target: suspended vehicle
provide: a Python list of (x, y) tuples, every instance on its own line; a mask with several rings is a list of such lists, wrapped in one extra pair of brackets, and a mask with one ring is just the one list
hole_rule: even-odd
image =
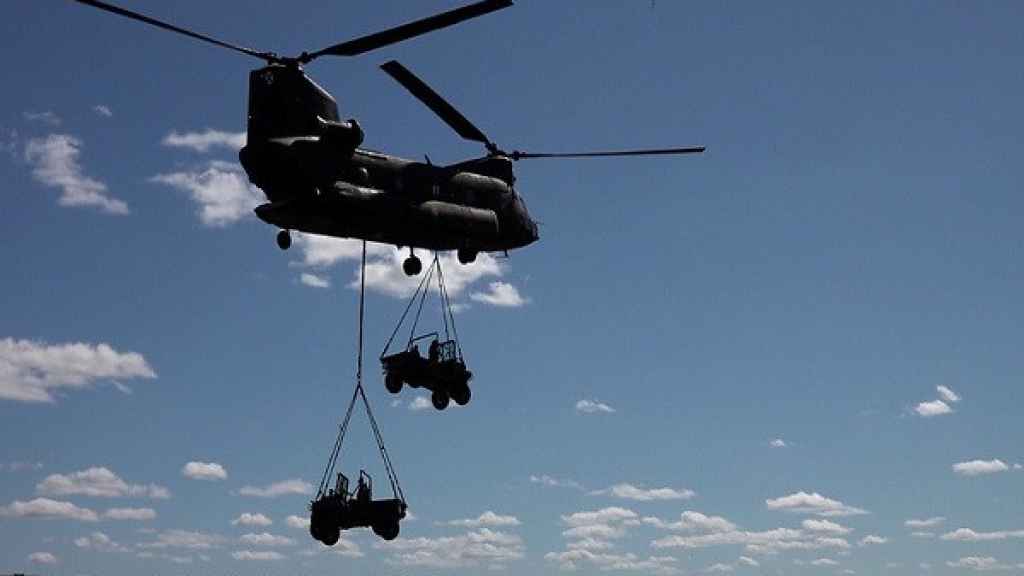
[[(431, 403), (438, 410), (444, 410), (452, 399), (461, 407), (469, 403), (471, 396), (469, 383), (473, 375), (466, 367), (456, 329), (450, 300), (445, 284), (439, 259), (435, 252), (434, 259), (413, 295), (380, 356), (386, 389), (393, 394), (399, 394), (404, 384), (414, 388), (424, 388), (431, 391)], [(437, 280), (437, 289), (443, 323), (443, 336), (438, 332), (415, 335), (431, 283), (435, 276)], [(416, 313), (411, 323), (408, 341), (404, 349), (396, 353), (387, 354), (395, 337), (405, 321), (412, 307), (418, 301)], [(425, 357), (420, 353), (419, 344), (429, 341), (428, 351)]]
[(355, 56), (511, 6), (511, 0), (485, 0), (297, 56), (287, 57), (235, 45), (97, 0), (75, 1), (263, 60), (267, 65), (249, 73), (247, 144), (238, 157), (251, 183), (263, 190), (268, 201), (254, 209), (260, 219), (280, 229), (276, 244), (286, 250), (292, 243), (290, 231), (373, 241), (410, 248), (410, 256), (402, 263), (405, 274), (418, 275), (423, 265), (412, 249), (456, 250), (460, 263), (472, 263), (480, 252), (503, 252), (527, 246), (539, 239), (538, 227), (514, 187), (513, 161), (535, 158), (570, 158), (687, 154), (704, 152), (702, 147), (571, 153), (505, 152), (437, 93), (396, 60), (380, 67), (465, 139), (481, 142), (487, 155), (441, 167), (360, 148), (365, 132), (355, 119), (341, 120), (336, 100), (304, 73), (303, 66), (322, 56)]
[(399, 523), (406, 515), (407, 506), (404, 500), (397, 498), (374, 500), (372, 494), (372, 480), (366, 472), (361, 470), (357, 486), (353, 492), (348, 492), (348, 477), (338, 472), (335, 486), (312, 502), (310, 506), (311, 515), (310, 532), (313, 538), (329, 546), (336, 544), (340, 538), (340, 531), (358, 527), (369, 527), (376, 534), (385, 540), (394, 540), (400, 532)]

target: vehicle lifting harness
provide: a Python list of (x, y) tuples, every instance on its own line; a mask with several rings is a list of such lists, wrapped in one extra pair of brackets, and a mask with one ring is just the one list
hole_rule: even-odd
[(334, 474), (334, 470), (340, 455), (341, 449), (357, 399), (361, 399), (385, 467), (394, 496), (405, 505), (405, 499), (397, 475), (386, 448), (380, 431), (365, 393), (362, 383), (363, 347), (365, 295), (366, 249), (366, 241), (362, 242), (362, 250), (358, 329), (358, 347), (356, 385), (349, 403), (343, 420), (339, 427), (339, 432), (325, 469), (315, 498), (319, 499), (328, 493), (328, 485)]
[(436, 274), (444, 335), (444, 342), (454, 342), (453, 356), (461, 361), (463, 357), (454, 320), (451, 301), (445, 284), (441, 265), (437, 253), (435, 253), (431, 264), (423, 278), (414, 292), (380, 355), (382, 360), (387, 354), (395, 338), (405, 321), (413, 305), (418, 301), (417, 311), (410, 327), (409, 338), (405, 349), (411, 349), (415, 342), (427, 336), (433, 335), (439, 336), (435, 333), (416, 336), (416, 329), (421, 316), (432, 278)]

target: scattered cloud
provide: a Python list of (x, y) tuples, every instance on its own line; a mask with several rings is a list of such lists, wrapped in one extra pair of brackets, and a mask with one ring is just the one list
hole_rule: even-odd
[(144, 485), (127, 483), (110, 470), (104, 467), (91, 467), (91, 468), (66, 475), (58, 474), (51, 474), (36, 485), (36, 492), (41, 495), (48, 496), (82, 495), (86, 496), (111, 498), (130, 497), (145, 497), (157, 499), (166, 499), (170, 497), (170, 493), (167, 488), (153, 484)]
[(643, 523), (662, 529), (681, 531), (710, 533), (735, 531), (737, 528), (735, 524), (720, 516), (708, 516), (702, 513), (693, 511), (685, 511), (681, 513), (679, 522), (666, 522), (654, 517), (643, 517)]
[(226, 479), (228, 475), (225, 469), (221, 464), (213, 462), (206, 463), (197, 461), (191, 461), (183, 466), (181, 473), (184, 476), (191, 479), (213, 481)]
[(806, 514), (812, 514), (825, 517), (837, 517), (866, 514), (865, 510), (847, 505), (839, 501), (827, 498), (818, 493), (808, 493), (802, 491), (778, 498), (766, 500), (766, 505), (769, 510), (776, 510)]
[(956, 394), (953, 390), (945, 386), (940, 385), (936, 387), (936, 388), (942, 400), (952, 403), (956, 403), (960, 402), (961, 398), (960, 396)]
[(732, 530), (693, 535), (673, 535), (655, 540), (651, 544), (655, 549), (670, 548), (695, 549), (731, 545), (742, 545), (749, 554), (772, 554), (789, 550), (810, 550), (829, 549), (846, 550), (850, 548), (849, 542), (842, 538), (812, 533), (790, 528), (776, 528), (771, 530), (757, 531)]
[(32, 167), (32, 174), (36, 181), (48, 187), (60, 189), (62, 193), (58, 201), (59, 205), (74, 207), (87, 206), (96, 207), (109, 214), (122, 215), (130, 213), (126, 203), (107, 194), (108, 188), (104, 183), (85, 176), (79, 161), (83, 141), (69, 134), (51, 134), (44, 137), (29, 139), (25, 146), (24, 158)]
[(103, 532), (96, 531), (87, 536), (79, 537), (73, 541), (76, 547), (89, 550), (104, 552), (125, 552), (129, 549), (113, 540)]
[(953, 413), (952, 408), (942, 400), (920, 402), (913, 410), (921, 417), (931, 417)]
[(36, 122), (52, 126), (58, 126), (62, 123), (62, 119), (55, 113), (51, 111), (33, 112), (35, 111), (26, 111), (22, 113), (24, 119), (30, 122)]
[(972, 556), (970, 557), (963, 557), (956, 561), (947, 561), (946, 566), (953, 568), (961, 568), (976, 571), (997, 571), (1012, 570), (1013, 566), (1001, 563), (991, 556), (983, 557)]
[(310, 526), (310, 519), (306, 517), (301, 517), (294, 515), (288, 515), (285, 521), (288, 526), (292, 528), (301, 529), (308, 529)]
[(910, 533), (910, 536), (915, 538), (928, 539), (933, 538), (937, 535), (933, 532), (923, 531), (914, 531)]
[(842, 535), (850, 533), (852, 529), (827, 520), (805, 519), (801, 524), (804, 529), (814, 532), (819, 532)]
[(213, 148), (224, 148), (234, 152), (246, 145), (246, 132), (234, 133), (210, 129), (200, 132), (182, 132), (172, 131), (163, 138), (162, 144), (169, 147), (186, 148), (201, 153), (209, 152)]
[(502, 563), (524, 558), (525, 547), (520, 537), (514, 534), (482, 528), (459, 535), (434, 538), (399, 538), (393, 541), (376, 543), (375, 547), (390, 552), (391, 556), (387, 559), (388, 563), (407, 567), (448, 568), (474, 566), (484, 563)]
[(1011, 539), (1024, 539), (1024, 530), (1001, 531), (985, 532), (977, 532), (969, 528), (958, 528), (960, 529), (946, 533), (941, 536), (941, 540), (952, 541), (972, 542), (989, 541), (995, 541)]
[(419, 411), (424, 410), (432, 406), (431, 401), (425, 396), (421, 395), (417, 396), (410, 401), (408, 405), (408, 409), (412, 411)]
[(330, 281), (325, 277), (310, 273), (305, 272), (300, 275), (300, 282), (304, 285), (315, 288), (325, 289), (330, 287)]
[(758, 567), (761, 565), (758, 561), (746, 556), (741, 556), (738, 560), (739, 563), (747, 566), (754, 567)]
[(589, 565), (601, 571), (633, 571), (663, 575), (670, 575), (683, 573), (675, 564), (679, 561), (673, 556), (650, 556), (646, 558), (642, 558), (632, 553), (621, 554), (606, 552), (595, 552), (583, 549), (571, 549), (559, 553), (551, 552), (544, 555), (546, 561), (557, 563), (562, 570), (573, 571), (579, 569), (581, 564)]
[(47, 552), (33, 552), (28, 557), (28, 561), (32, 563), (38, 564), (53, 565), (58, 563), (58, 558), (54, 554)]
[(154, 541), (137, 544), (139, 549), (164, 549), (171, 548), (195, 550), (206, 550), (218, 548), (227, 541), (223, 536), (195, 531), (190, 531), (178, 529), (172, 529), (159, 532)]
[(27, 502), (15, 501), (9, 505), (0, 507), (0, 517), (56, 519), (68, 519), (93, 522), (97, 521), (99, 518), (95, 511), (85, 508), (81, 508), (69, 502), (52, 500), (47, 498), (37, 498)]
[(583, 486), (577, 481), (570, 479), (560, 479), (544, 474), (542, 475), (531, 475), (529, 479), (531, 483), (540, 484), (547, 487), (568, 488), (583, 490)]
[(156, 374), (142, 355), (134, 352), (118, 352), (107, 344), (72, 343), (51, 345), (35, 341), (6, 338), (0, 340), (0, 398), (24, 402), (56, 402), (56, 394), (62, 391), (87, 388), (97, 381), (119, 379), (156, 378)]
[(529, 301), (521, 295), (516, 287), (511, 284), (498, 281), (490, 283), (487, 292), (475, 292), (470, 295), (470, 299), (479, 302), (500, 307), (521, 307)]
[(498, 515), (489, 509), (476, 518), (472, 518), (453, 520), (441, 524), (452, 526), (457, 526), (471, 528), (476, 528), (484, 526), (491, 527), (518, 526), (522, 523), (514, 516), (508, 515)]
[(250, 533), (242, 535), (239, 539), (241, 543), (253, 546), (278, 547), (279, 546), (291, 546), (295, 544), (294, 540), (288, 537), (275, 535), (265, 532), (261, 533)]
[(945, 521), (945, 517), (931, 517), (926, 519), (909, 519), (904, 522), (904, 525), (909, 528), (926, 528), (938, 526)]
[(241, 550), (232, 552), (231, 555), (235, 560), (252, 561), (277, 561), (286, 559), (286, 556), (276, 551), (259, 551)]
[(607, 404), (594, 400), (585, 399), (578, 401), (575, 405), (575, 409), (577, 413), (584, 414), (607, 413), (614, 413), (616, 410)]
[[(261, 513), (246, 513), (242, 513), (242, 514), (231, 522), (232, 525), (252, 526), (258, 526), (262, 527), (271, 525), (273, 520)], [(289, 519), (295, 517), (289, 515)]]
[(889, 539), (875, 535), (867, 535), (861, 539), (858, 543), (859, 546), (863, 546), (884, 544), (888, 542)]
[(0, 471), (6, 470), (12, 472), (32, 471), (39, 470), (43, 468), (42, 462), (11, 461), (13, 462), (0, 463)]
[(702, 572), (707, 573), (724, 573), (733, 572), (735, 568), (732, 565), (723, 563), (717, 563), (707, 567), (702, 570)]
[(154, 509), (150, 508), (110, 508), (102, 515), (106, 519), (124, 521), (143, 521), (155, 519), (157, 515)]
[(239, 494), (243, 496), (251, 496), (255, 497), (268, 498), (286, 495), (307, 495), (312, 493), (313, 489), (311, 484), (300, 479), (290, 479), (278, 482), (263, 487), (245, 486), (239, 490)]
[(684, 500), (692, 498), (697, 494), (693, 491), (688, 489), (676, 489), (667, 487), (647, 489), (627, 483), (621, 483), (605, 489), (593, 491), (588, 494), (593, 495), (609, 495), (617, 498), (640, 501)]
[(811, 565), (816, 566), (836, 566), (840, 563), (830, 558), (820, 558), (810, 562)]
[(98, 105), (94, 105), (92, 109), (97, 115), (109, 118), (113, 116), (113, 112), (109, 107), (105, 105), (100, 104)]
[(952, 466), (953, 471), (957, 474), (964, 476), (973, 476), (984, 475), (1007, 471), (1011, 468), (1005, 463), (999, 459), (987, 460), (976, 459), (969, 461), (957, 463)]
[(253, 209), (264, 202), (265, 197), (259, 189), (249, 184), (247, 176), (238, 164), (219, 161), (210, 161), (201, 169), (158, 174), (150, 178), (151, 182), (159, 183), (189, 194), (194, 202), (199, 205), (199, 218), (204, 225), (212, 227), (224, 227), (252, 214)]
[(783, 439), (779, 438), (775, 438), (769, 442), (769, 446), (773, 448), (783, 448), (787, 447), (787, 443)]

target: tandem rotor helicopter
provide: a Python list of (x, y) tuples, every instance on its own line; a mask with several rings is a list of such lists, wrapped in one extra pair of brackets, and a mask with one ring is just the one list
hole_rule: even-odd
[(462, 137), (485, 145), (486, 155), (442, 167), (358, 148), (365, 134), (356, 119), (341, 120), (335, 99), (303, 72), (303, 66), (322, 56), (355, 56), (513, 5), (512, 0), (485, 0), (290, 58), (235, 45), (97, 0), (74, 0), (90, 6), (264, 60), (268, 65), (250, 72), (246, 146), (241, 149), (238, 157), (252, 184), (262, 189), (268, 201), (254, 209), (260, 219), (279, 228), (277, 244), (283, 251), (291, 246), (290, 231), (387, 243), (411, 250), (402, 267), (409, 277), (419, 274), (423, 265), (412, 249), (455, 250), (461, 264), (472, 263), (479, 252), (504, 252), (529, 245), (539, 239), (538, 228), (514, 186), (513, 162), (524, 159), (665, 155), (701, 153), (705, 147), (561, 153), (506, 152), (412, 72), (393, 59), (380, 67)]

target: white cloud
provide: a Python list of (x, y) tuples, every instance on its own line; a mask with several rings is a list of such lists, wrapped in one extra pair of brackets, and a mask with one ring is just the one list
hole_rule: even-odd
[(325, 289), (330, 287), (330, 281), (325, 277), (310, 273), (305, 272), (300, 275), (300, 282), (304, 285), (315, 288)]
[(443, 523), (452, 526), (458, 526), (472, 528), (477, 528), (483, 526), (497, 527), (502, 526), (517, 526), (522, 523), (514, 516), (508, 515), (498, 515), (489, 509), (476, 518), (471, 518), (455, 520)]
[(602, 509), (593, 511), (584, 511), (573, 513), (569, 515), (563, 515), (561, 518), (564, 523), (571, 527), (575, 527), (599, 524), (607, 524), (615, 522), (638, 519), (638, 515), (634, 511), (619, 507), (607, 507)]
[(839, 501), (827, 498), (818, 493), (808, 493), (802, 491), (778, 498), (766, 500), (766, 505), (769, 510), (779, 510), (797, 513), (810, 514), (826, 517), (836, 517), (867, 514), (865, 510), (850, 506)]
[[(402, 270), (401, 264), (409, 252), (385, 245), (386, 251), (380, 250), (371, 258), (368, 244), (368, 258), (366, 270), (366, 288), (392, 297), (403, 298), (409, 297), (420, 283), (432, 257), (420, 250), (418, 254), (424, 261), (424, 272), (419, 276), (407, 277)], [(444, 275), (445, 288), (452, 299), (457, 299), (467, 287), (480, 279), (490, 276), (500, 277), (503, 272), (497, 261), (487, 253), (480, 254), (473, 263), (466, 265), (459, 264), (455, 253), (443, 253), (438, 256)], [(348, 285), (352, 288), (358, 288), (360, 280), (360, 272), (357, 267), (354, 280)], [(431, 283), (430, 290), (436, 293), (437, 282), (435, 278)], [(356, 252), (358, 258), (361, 252)]]
[(910, 536), (915, 538), (928, 539), (933, 538), (937, 535), (933, 532), (923, 531), (915, 531), (910, 533)]
[(313, 489), (311, 484), (300, 479), (290, 479), (274, 483), (264, 487), (245, 486), (239, 490), (239, 495), (267, 498), (275, 497), (285, 495), (304, 495), (311, 494)]
[(58, 203), (63, 206), (91, 206), (96, 207), (110, 214), (124, 215), (130, 213), (126, 203), (107, 194), (108, 188), (104, 183), (85, 176), (79, 161), (82, 144), (80, 140), (68, 134), (51, 134), (44, 137), (31, 139), (25, 144), (24, 158), (32, 167), (33, 178), (45, 186), (62, 190)]
[(103, 515), (104, 519), (131, 521), (142, 521), (155, 519), (157, 515), (154, 509), (150, 508), (109, 508)]
[(375, 547), (393, 553), (387, 560), (391, 564), (437, 568), (446, 568), (476, 566), (482, 563), (502, 563), (523, 558), (525, 550), (522, 540), (518, 535), (482, 528), (477, 531), (471, 531), (461, 535), (435, 538), (399, 538), (393, 541), (376, 543)]
[(737, 528), (735, 524), (720, 516), (708, 516), (702, 513), (693, 511), (683, 511), (678, 522), (667, 523), (656, 517), (643, 517), (643, 523), (662, 529), (681, 531), (710, 533), (735, 531)]
[(947, 402), (954, 403), (960, 402), (961, 398), (960, 396), (956, 394), (953, 390), (945, 386), (940, 385), (936, 387), (936, 388), (942, 400)]
[(931, 517), (926, 519), (909, 519), (904, 522), (904, 525), (909, 528), (926, 528), (938, 526), (945, 521), (945, 517)]
[(231, 522), (232, 525), (252, 526), (268, 526), (272, 524), (272, 519), (261, 513), (246, 513), (242, 513), (242, 514)]
[(47, 552), (33, 552), (28, 557), (28, 561), (33, 563), (40, 564), (53, 565), (58, 563), (58, 558), (54, 554)]
[(488, 291), (484, 292), (474, 292), (469, 296), (472, 300), (495, 306), (504, 307), (518, 307), (526, 304), (529, 301), (521, 295), (516, 287), (511, 284), (498, 281), (490, 282)]
[(708, 573), (724, 573), (733, 572), (734, 568), (732, 565), (723, 563), (718, 563), (711, 565), (704, 569), (703, 572)]
[(301, 517), (294, 515), (288, 515), (285, 521), (288, 526), (292, 528), (301, 529), (308, 529), (310, 526), (310, 519), (306, 517)]
[(692, 498), (697, 494), (693, 491), (688, 489), (675, 489), (667, 487), (647, 489), (627, 483), (620, 483), (603, 490), (592, 491), (589, 495), (610, 495), (617, 498), (640, 501), (686, 500)]
[(930, 417), (948, 414), (953, 412), (952, 408), (942, 400), (920, 402), (913, 410), (921, 417)]
[(276, 551), (258, 551), (242, 550), (232, 552), (231, 555), (235, 560), (254, 561), (277, 561), (286, 559), (286, 556)]
[(112, 110), (108, 106), (100, 104), (93, 106), (93, 110), (96, 114), (104, 117), (108, 117), (108, 118), (113, 116)]
[(1012, 566), (998, 562), (994, 557), (979, 557), (974, 556), (970, 557), (963, 557), (956, 561), (947, 561), (946, 565), (952, 568), (961, 568), (976, 571), (995, 571), (1012, 570)]
[(783, 448), (787, 447), (787, 443), (781, 438), (776, 438), (769, 442), (770, 447), (775, 448)]
[(410, 401), (408, 405), (408, 409), (412, 411), (419, 411), (424, 410), (431, 407), (432, 405), (431, 401), (425, 396), (417, 396)]
[(138, 549), (158, 549), (175, 548), (195, 550), (206, 550), (220, 547), (226, 541), (223, 536), (195, 531), (189, 531), (176, 529), (160, 532), (154, 541), (137, 544)]
[(749, 554), (773, 554), (787, 550), (850, 549), (850, 544), (844, 538), (822, 536), (814, 534), (808, 534), (803, 531), (789, 528), (777, 528), (763, 531), (743, 531), (737, 530), (689, 536), (674, 535), (655, 540), (650, 544), (655, 548), (675, 548), (694, 549), (730, 545), (742, 545)]
[(566, 548), (570, 550), (580, 549), (593, 551), (613, 549), (613, 544), (607, 541), (593, 538), (584, 538), (584, 539), (572, 541), (566, 544)]
[(91, 467), (91, 468), (66, 475), (58, 474), (52, 474), (36, 485), (36, 492), (41, 495), (48, 496), (82, 495), (96, 497), (116, 498), (121, 497), (147, 497), (157, 499), (166, 499), (170, 497), (170, 493), (167, 488), (154, 484), (144, 485), (127, 483), (110, 470), (104, 467)]
[(832, 559), (828, 558), (820, 558), (810, 562), (811, 565), (816, 566), (836, 566), (840, 563)]
[(614, 413), (616, 410), (609, 405), (595, 400), (584, 399), (577, 402), (575, 406), (577, 413), (585, 414), (606, 413)]
[(1012, 539), (1024, 539), (1024, 530), (1001, 531), (987, 532), (977, 532), (969, 528), (960, 528), (954, 531), (946, 533), (941, 536), (941, 540), (952, 541), (977, 542), (984, 541), (992, 541)]
[(113, 540), (103, 532), (96, 531), (87, 536), (78, 538), (73, 541), (76, 547), (84, 549), (105, 552), (123, 552), (128, 551), (126, 547)]
[(81, 508), (69, 502), (52, 500), (47, 498), (37, 498), (27, 502), (15, 501), (8, 506), (0, 507), (0, 517), (58, 519), (69, 519), (93, 522), (99, 519), (95, 511), (85, 508)]
[(162, 144), (171, 147), (187, 148), (200, 153), (206, 153), (212, 148), (219, 147), (234, 151), (241, 149), (246, 143), (246, 132), (233, 133), (210, 129), (201, 132), (190, 132), (180, 133), (173, 131), (163, 138)]
[(542, 475), (531, 475), (529, 478), (530, 482), (550, 487), (569, 488), (582, 490), (583, 486), (575, 480), (569, 479), (560, 479), (544, 474)]
[(642, 558), (632, 553), (620, 554), (605, 552), (595, 552), (583, 549), (573, 549), (557, 553), (553, 552), (547, 553), (544, 557), (547, 561), (557, 563), (562, 570), (573, 571), (578, 569), (581, 564), (587, 564), (601, 571), (635, 571), (665, 575), (681, 574), (680, 569), (675, 566), (677, 559), (670, 556), (650, 556), (646, 558)]
[(41, 462), (12, 461), (7, 463), (0, 463), (0, 471), (7, 470), (13, 472), (31, 471), (43, 469), (43, 463)]
[(206, 480), (213, 481), (226, 479), (228, 475), (222, 464), (211, 462), (207, 463), (195, 461), (190, 461), (184, 465), (181, 472), (184, 477), (199, 480)]
[(889, 539), (875, 535), (867, 535), (861, 539), (858, 543), (859, 546), (863, 546), (883, 544), (887, 543)]
[(156, 374), (142, 355), (134, 352), (119, 353), (107, 344), (72, 343), (52, 345), (34, 341), (5, 338), (0, 341), (0, 398), (25, 402), (55, 402), (55, 395), (63, 390), (88, 388), (98, 380), (112, 379), (155, 378)]
[(191, 197), (199, 206), (199, 218), (204, 225), (212, 227), (222, 227), (233, 223), (251, 214), (253, 209), (265, 201), (263, 193), (257, 188), (249, 184), (247, 176), (238, 164), (219, 161), (211, 161), (202, 169), (161, 174), (151, 177), (150, 181), (166, 185), (178, 190), (189, 193)]
[(258, 534), (254, 533), (243, 534), (239, 539), (242, 543), (252, 546), (264, 546), (268, 547), (285, 546), (290, 546), (295, 544), (294, 540), (288, 537), (275, 535), (265, 532)]
[(981, 460), (977, 459), (975, 460), (957, 463), (952, 466), (953, 471), (958, 474), (965, 476), (973, 476), (991, 474), (1006, 471), (1010, 469), (1008, 465), (999, 459), (987, 460)]
[(755, 567), (759, 567), (760, 565), (758, 561), (753, 559), (746, 556), (741, 556), (738, 560), (739, 563), (748, 566)]
[(37, 122), (49, 125), (50, 126), (59, 126), (62, 122), (61, 118), (55, 113), (51, 111), (34, 112), (32, 111), (26, 111), (22, 113), (25, 120), (32, 122)]
[(801, 524), (804, 529), (815, 532), (821, 532), (841, 535), (850, 533), (852, 530), (849, 528), (827, 520), (805, 519)]

